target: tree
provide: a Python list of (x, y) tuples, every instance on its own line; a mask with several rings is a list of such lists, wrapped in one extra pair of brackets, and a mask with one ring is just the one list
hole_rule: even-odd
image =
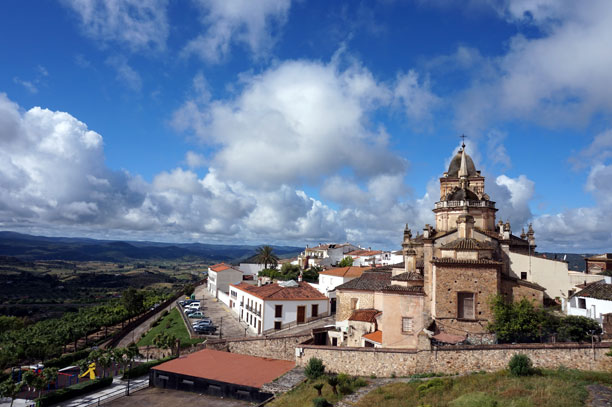
[(188, 283), (184, 285), (183, 291), (186, 296), (190, 296), (195, 291), (195, 287), (194, 284), (190, 283)]
[(313, 267), (309, 269), (308, 269), (303, 272), (303, 277), (304, 281), (313, 283), (317, 283), (319, 278), (319, 272)]
[(318, 397), (321, 397), (322, 395), (322, 391), (321, 391), (324, 385), (323, 383), (319, 383), (312, 386), (318, 391), (317, 392)]
[(578, 342), (591, 340), (591, 334), (600, 334), (602, 331), (601, 326), (593, 319), (581, 316), (566, 316), (560, 320), (558, 328), (558, 340), (565, 341)]
[(539, 309), (534, 308), (533, 303), (525, 299), (515, 303), (508, 303), (500, 296), (496, 296), (492, 301), (492, 307), (494, 318), (493, 323), (489, 324), (489, 330), (495, 333), (499, 342), (517, 342), (522, 343), (529, 342), (533, 342), (539, 339), (542, 332), (542, 317)]
[(317, 358), (313, 357), (309, 359), (307, 364), (305, 368), (305, 374), (309, 379), (314, 380), (318, 378), (324, 374), (325, 368), (322, 360)]
[(142, 311), (144, 307), (144, 296), (141, 291), (137, 290), (133, 287), (130, 287), (124, 291), (122, 295), (122, 302), (125, 308), (130, 315), (135, 315)]
[(338, 394), (337, 390), (337, 386), (339, 382), (339, 380), (337, 376), (335, 375), (333, 375), (329, 377), (327, 381), (328, 383), (332, 388), (333, 394), (336, 395)]
[(13, 381), (12, 376), (0, 384), (0, 394), (2, 397), (6, 397), (11, 399), (10, 407), (12, 407), (14, 400), (18, 394), (21, 390), (24, 384), (23, 382), (17, 382)]
[(108, 352), (104, 352), (98, 357), (98, 362), (100, 366), (103, 370), (103, 377), (106, 377), (106, 373), (107, 369), (111, 366), (113, 362), (112, 355)]
[(177, 341), (177, 339), (173, 334), (169, 334), (164, 332), (162, 332), (154, 336), (153, 343), (156, 347), (160, 349), (170, 349), (173, 353), (173, 349)]
[(268, 245), (260, 246), (256, 251), (255, 259), (258, 264), (263, 264), (265, 270), (270, 265), (277, 266), (279, 258), (273, 251), (272, 247)]
[(38, 373), (31, 371), (27, 371), (23, 376), (23, 380), (28, 386), (33, 388), (38, 391), (37, 401), (37, 405), (40, 405), (40, 399), (42, 395), (42, 392), (46, 387), (57, 379), (58, 372), (58, 368), (45, 368), (42, 372)]
[(348, 267), (353, 266), (353, 260), (352, 256), (348, 256), (344, 258), (338, 263), (338, 267)]

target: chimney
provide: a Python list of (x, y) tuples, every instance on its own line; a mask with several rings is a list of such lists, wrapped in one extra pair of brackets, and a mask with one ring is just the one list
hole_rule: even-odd
[(258, 278), (258, 287), (261, 287), (262, 285), (262, 279), (260, 278)]
[(475, 222), (473, 216), (469, 215), (461, 215), (457, 218), (457, 222), (458, 232), (459, 238), (473, 238), (473, 228)]
[(301, 270), (298, 276), (298, 282), (302, 282), (303, 278), (302, 272)]

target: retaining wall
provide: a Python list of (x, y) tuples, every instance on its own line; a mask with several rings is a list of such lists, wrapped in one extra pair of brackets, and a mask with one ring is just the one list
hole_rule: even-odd
[(377, 348), (350, 348), (304, 345), (300, 345), (295, 359), (298, 366), (305, 366), (312, 356), (322, 360), (327, 370), (332, 372), (366, 376), (371, 374), (381, 377), (394, 375), (405, 376), (417, 373), (437, 372), (450, 374), (455, 373), (467, 373), (477, 371), (496, 371), (506, 368), (511, 357), (519, 352), (530, 357), (535, 367), (554, 368), (561, 366), (584, 370), (610, 370), (612, 366), (612, 357), (604, 355), (610, 350), (611, 343), (585, 344), (568, 343), (560, 344), (483, 345), (479, 346), (435, 347), (430, 351), (381, 349)]
[(205, 348), (219, 350), (225, 350), (234, 353), (277, 359), (295, 361), (296, 357), (296, 347), (301, 346), (300, 344), (312, 338), (312, 334), (302, 334), (298, 335), (290, 335), (266, 338), (238, 338), (234, 339), (230, 338), (219, 340), (208, 340)]

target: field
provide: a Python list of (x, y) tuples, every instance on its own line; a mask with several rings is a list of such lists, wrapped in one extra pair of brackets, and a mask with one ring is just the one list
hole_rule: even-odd
[[(561, 368), (557, 370), (544, 370), (535, 375), (526, 377), (512, 377), (505, 371), (493, 373), (477, 373), (465, 376), (432, 378), (426, 380), (401, 378), (392, 383), (374, 389), (360, 399), (355, 405), (359, 407), (417, 407), (421, 406), (438, 407), (568, 407), (585, 406), (589, 396), (587, 386), (591, 384), (601, 384), (607, 386), (612, 385), (612, 374), (605, 372), (590, 372), (571, 370)], [(310, 407), (317, 393), (313, 386), (318, 382), (305, 382), (268, 405), (277, 407)], [(333, 395), (330, 385), (323, 386), (323, 395), (330, 403), (335, 403), (343, 397)]]

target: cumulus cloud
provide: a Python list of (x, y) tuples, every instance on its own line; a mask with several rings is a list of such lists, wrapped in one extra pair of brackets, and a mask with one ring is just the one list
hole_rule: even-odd
[(168, 0), (61, 0), (65, 5), (74, 11), (80, 22), (83, 32), (88, 36), (105, 44), (115, 42), (123, 45), (134, 51), (161, 50), (165, 49), (169, 29), (166, 15)]
[(287, 61), (259, 75), (243, 77), (243, 89), (235, 98), (228, 100), (215, 100), (205, 104), (189, 99), (174, 115), (173, 122), (177, 129), (192, 130), (203, 142), (216, 146), (218, 150), (210, 162), (227, 179), (242, 182), (249, 187), (270, 188), (283, 184), (296, 185), (319, 182), (324, 176), (332, 175), (346, 167), (358, 177), (370, 177), (383, 174), (394, 174), (405, 171), (405, 161), (388, 149), (388, 136), (383, 128), (371, 128), (368, 115), (380, 106), (392, 104), (392, 91), (386, 86), (376, 81), (369, 71), (355, 64), (343, 70), (333, 63), (328, 64), (306, 61)]
[(417, 121), (421, 121), (427, 119), (431, 119), (431, 114), (433, 109), (440, 104), (441, 99), (434, 94), (431, 90), (430, 85), (428, 80), (424, 80), (419, 83), (419, 76), (415, 71), (411, 70), (406, 74), (402, 74), (398, 75), (394, 91), (394, 95), (399, 103), (401, 104), (405, 113), (408, 118)]
[(541, 31), (541, 35), (533, 37), (519, 34), (510, 39), (507, 52), (503, 56), (489, 59), (495, 74), (477, 72), (471, 88), (460, 96), (463, 103), (457, 105), (458, 124), (463, 128), (480, 128), (495, 119), (525, 119), (551, 126), (567, 125), (571, 126), (584, 125), (594, 114), (612, 111), (612, 73), (608, 68), (612, 62), (612, 52), (606, 41), (612, 34), (612, 28), (608, 22), (612, 16), (612, 7), (608, 1), (602, 0), (583, 3), (568, 1), (504, 1), (500, 11), (509, 21), (532, 26)]
[(199, 0), (195, 1), (201, 13), (201, 19), (205, 32), (189, 42), (183, 51), (187, 55), (195, 54), (207, 62), (218, 62), (226, 58), (230, 52), (232, 45), (241, 44), (248, 48), (254, 56), (261, 57), (270, 51), (275, 42), (277, 32), (281, 29), (285, 22), (291, 5), (291, 0), (262, 0), (258, 1), (244, 0), (227, 1), (223, 0)]

